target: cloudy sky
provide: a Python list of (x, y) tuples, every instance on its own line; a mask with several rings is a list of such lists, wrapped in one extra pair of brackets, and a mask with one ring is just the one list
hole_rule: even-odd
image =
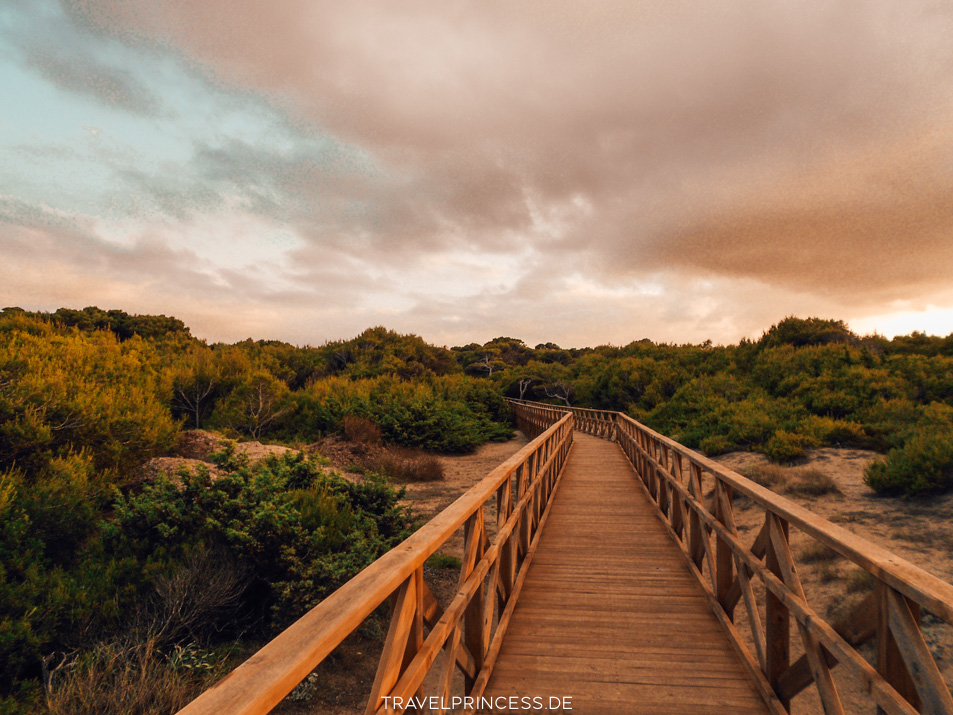
[(624, 343), (644, 337), (675, 342), (753, 338), (785, 315), (843, 318), (858, 331), (953, 333), (953, 12), (945, 0), (873, 0), (684, 2), (680, 0), (385, 0), (354, 3), (305, 0), (0, 0), (0, 303), (34, 309), (87, 306), (176, 315), (207, 339), (278, 338), (301, 344), (344, 338), (379, 324), (450, 346), (504, 335), (567, 346)]

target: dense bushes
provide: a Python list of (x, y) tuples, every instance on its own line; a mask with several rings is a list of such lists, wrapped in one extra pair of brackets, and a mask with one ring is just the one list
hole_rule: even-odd
[[(545, 351), (528, 349), (494, 372), (493, 380), (507, 396), (561, 403), (568, 399), (575, 406), (623, 411), (654, 428), (708, 454), (737, 450), (759, 450), (778, 463), (798, 461), (811, 447), (833, 446), (895, 451), (885, 464), (909, 462), (901, 448), (915, 435), (931, 433), (925, 411), (932, 402), (953, 405), (953, 337), (935, 338), (919, 334), (887, 340), (878, 336), (860, 338), (840, 321), (788, 318), (769, 329), (761, 339), (730, 346), (656, 344), (644, 339), (621, 347), (605, 346), (567, 353), (569, 360), (545, 364), (537, 358)], [(909, 447), (921, 456), (928, 452), (941, 462), (943, 437), (933, 429), (933, 437), (921, 436)], [(870, 483), (891, 492), (891, 478), (910, 483), (915, 467), (888, 479), (878, 472)], [(461, 350), (471, 359), (480, 346), (469, 346)], [(922, 441), (937, 443), (931, 452)]]
[(503, 421), (508, 419), (505, 403), (491, 385), (464, 376), (448, 376), (411, 382), (385, 377), (357, 380), (334, 378), (317, 381), (295, 395), (295, 418), (283, 429), (309, 435), (342, 431), (345, 417), (352, 415), (367, 418), (379, 427), (384, 441), (394, 444), (440, 452), (466, 452), (487, 441), (509, 438), (512, 431)]
[(934, 433), (919, 431), (902, 446), (890, 450), (886, 459), (876, 462), (869, 467), (865, 475), (865, 482), (878, 492), (890, 495), (914, 495), (944, 491), (953, 485), (953, 431)]
[(180, 563), (195, 549), (214, 549), (226, 555), (245, 574), (246, 588), (244, 607), (279, 624), (298, 616), (409, 534), (409, 523), (403, 509), (396, 503), (400, 494), (380, 481), (369, 480), (356, 484), (320, 470), (300, 453), (271, 459), (253, 469), (227, 455), (220, 465), (228, 472), (213, 481), (206, 469), (159, 480), (131, 498), (117, 495), (114, 520), (103, 528), (106, 550), (117, 558), (132, 557), (147, 570), (166, 571), (168, 563)]
[[(242, 633), (268, 637), (405, 537), (412, 524), (397, 503), (399, 493), (372, 476), (359, 485), (325, 473), (301, 455), (274, 460), (253, 468), (226, 455), (217, 479), (202, 470), (142, 484), (138, 466), (172, 446), (182, 426), (211, 426), (237, 435), (308, 441), (342, 427), (342, 407), (375, 420), (387, 440), (457, 452), (508, 433), (505, 405), (491, 385), (459, 375), (435, 376), (455, 366), (449, 352), (380, 329), (364, 335), (352, 365), (375, 375), (358, 381), (330, 377), (332, 390), (320, 390), (330, 348), (295, 348), (282, 343), (253, 342), (209, 347), (191, 338), (179, 321), (91, 309), (36, 316), (12, 308), (0, 315), (0, 712), (14, 711), (30, 702), (46, 702), (52, 713), (100, 708), (133, 712), (182, 704), (210, 676), (184, 667), (175, 653), (210, 650)], [(402, 349), (417, 367), (401, 368)], [(399, 375), (424, 374), (416, 386)], [(155, 697), (169, 690), (160, 707)]]
[(903, 444), (890, 450), (885, 459), (873, 463), (867, 470), (865, 476), (866, 483), (880, 493), (894, 495), (898, 494), (911, 495), (927, 494), (948, 490), (953, 484), (953, 408), (943, 403), (934, 403), (921, 410), (921, 418)]
[(206, 469), (161, 478), (132, 495), (116, 491), (99, 521), (79, 517), (72, 528), (81, 530), (70, 543), (61, 529), (70, 522), (67, 512), (56, 525), (34, 523), (28, 493), (20, 494), (9, 472), (0, 483), (0, 650), (0, 698), (26, 679), (37, 676), (44, 657), (56, 652), (84, 652), (69, 680), (96, 684), (108, 676), (93, 667), (116, 649), (142, 660), (150, 679), (164, 683), (161, 671), (176, 649), (195, 642), (206, 648), (243, 632), (268, 636), (293, 620), (409, 534), (411, 522), (398, 501), (400, 493), (374, 478), (357, 485), (324, 471), (300, 454), (288, 454), (251, 467), (225, 453), (220, 461), (224, 475), (213, 480)]
[(5, 333), (0, 344), (0, 469), (17, 465), (31, 475), (42, 470), (50, 459), (81, 451), (87, 452), (99, 470), (120, 474), (171, 444), (178, 429), (165, 403), (158, 356), (147, 342), (134, 338), (121, 343), (109, 333), (86, 335), (76, 333), (60, 334), (48, 330), (40, 334), (18, 331)]

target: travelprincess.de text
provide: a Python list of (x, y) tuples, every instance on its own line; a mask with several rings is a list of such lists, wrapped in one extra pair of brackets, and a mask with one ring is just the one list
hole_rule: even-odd
[(434, 711), (460, 708), (482, 710), (551, 710), (572, 711), (572, 696), (551, 696), (547, 697), (535, 696), (498, 696), (488, 697), (454, 696), (450, 698), (448, 706), (444, 698), (436, 696), (403, 698), (398, 696), (380, 696), (385, 709), (404, 710), (429, 710)]

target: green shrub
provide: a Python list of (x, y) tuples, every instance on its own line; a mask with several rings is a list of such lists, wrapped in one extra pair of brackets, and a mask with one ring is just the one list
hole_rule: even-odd
[(890, 449), (885, 460), (879, 460), (871, 464), (865, 472), (864, 482), (881, 495), (906, 495), (911, 496), (944, 491), (953, 484), (953, 431), (946, 429), (935, 431), (923, 429), (918, 431), (901, 447)]
[(712, 435), (702, 439), (698, 445), (699, 450), (708, 456), (714, 456), (731, 451), (733, 447), (732, 443), (725, 437), (721, 435)]
[(431, 555), (425, 562), (427, 566), (436, 569), (445, 569), (452, 570), (461, 568), (461, 559), (455, 556), (438, 552)]
[(120, 344), (112, 334), (37, 335), (16, 331), (0, 332), (0, 470), (15, 465), (29, 478), (47, 466), (52, 458), (82, 452), (88, 455), (98, 471), (111, 471), (119, 478), (148, 458), (171, 446), (179, 430), (163, 401), (160, 355), (136, 336)]
[(802, 433), (812, 439), (814, 446), (825, 444), (837, 447), (871, 448), (876, 444), (871, 437), (865, 430), (862, 424), (854, 421), (811, 415), (803, 424)]
[(854, 343), (858, 341), (856, 335), (848, 329), (844, 321), (840, 320), (821, 319), (816, 317), (802, 319), (792, 316), (788, 316), (770, 328), (759, 341), (760, 345), (767, 348), (785, 345), (799, 346), (820, 345), (825, 345), (833, 343)]
[(805, 446), (810, 444), (810, 440), (803, 436), (778, 429), (761, 449), (768, 458), (777, 463), (788, 463), (803, 459), (806, 455)]
[(304, 437), (343, 431), (345, 419), (360, 418), (371, 421), (379, 428), (382, 438), (386, 443), (436, 452), (462, 453), (467, 452), (488, 441), (509, 439), (512, 435), (507, 408), (501, 396), (482, 380), (460, 376), (446, 376), (411, 382), (388, 377), (357, 380), (330, 378), (316, 381), (294, 395), (296, 406), (294, 417), (286, 428)]
[(203, 545), (223, 550), (249, 577), (244, 599), (247, 610), (281, 624), (295, 619), (406, 536), (411, 525), (398, 500), (401, 494), (380, 481), (368, 480), (356, 485), (334, 474), (325, 474), (299, 453), (273, 457), (251, 468), (220, 457), (220, 461), (229, 471), (213, 481), (206, 470), (182, 471), (175, 482), (163, 477), (133, 497), (117, 496), (114, 521), (105, 527), (107, 546), (116, 557), (130, 556), (143, 565), (146, 571), (167, 572), (170, 563), (180, 563), (191, 550)]

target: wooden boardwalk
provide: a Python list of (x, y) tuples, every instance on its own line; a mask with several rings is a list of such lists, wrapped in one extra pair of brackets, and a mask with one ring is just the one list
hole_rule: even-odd
[(541, 696), (571, 696), (573, 713), (760, 713), (769, 712), (679, 552), (661, 524), (632, 467), (617, 444), (576, 432), (575, 441), (499, 656), (486, 690), (486, 696)]
[[(387, 715), (427, 709), (443, 714), (470, 705), (499, 707), (512, 697), (515, 712), (554, 711), (550, 698), (570, 698), (571, 713), (783, 713), (807, 688), (830, 715), (880, 711), (892, 715), (953, 714), (953, 697), (920, 626), (921, 612), (953, 625), (953, 586), (793, 502), (617, 412), (509, 401), (520, 428), (536, 437), (411, 536), (375, 561), (180, 712), (184, 715), (265, 715), (389, 598), (392, 615), (365, 713)], [(872, 582), (872, 590), (829, 624), (807, 597), (796, 564), (806, 545), (833, 551)], [(462, 533), (463, 551), (456, 594), (441, 604), (427, 581), (426, 561)], [(764, 515), (758, 535), (739, 532), (732, 511), (736, 496)], [(838, 689), (846, 684), (861, 701), (842, 703)], [(495, 506), (496, 529), (487, 529), (488, 506)]]

